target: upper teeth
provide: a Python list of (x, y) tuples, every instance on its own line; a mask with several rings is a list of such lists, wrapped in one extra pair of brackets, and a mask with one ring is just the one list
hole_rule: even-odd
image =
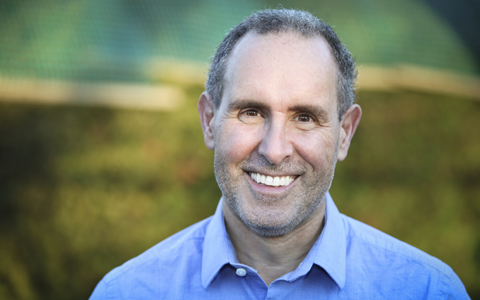
[(294, 176), (276, 176), (274, 177), (265, 175), (258, 173), (250, 173), (251, 178), (256, 182), (262, 184), (270, 186), (286, 186), (290, 184), (295, 178)]

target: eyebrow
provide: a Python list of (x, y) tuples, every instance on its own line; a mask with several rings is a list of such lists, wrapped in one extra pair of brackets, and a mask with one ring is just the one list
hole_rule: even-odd
[(244, 100), (242, 99), (240, 100), (235, 100), (229, 103), (228, 110), (228, 111), (232, 111), (239, 110), (247, 108), (259, 108), (263, 110), (267, 110), (267, 106), (263, 103), (259, 101), (255, 100), (247, 99)]

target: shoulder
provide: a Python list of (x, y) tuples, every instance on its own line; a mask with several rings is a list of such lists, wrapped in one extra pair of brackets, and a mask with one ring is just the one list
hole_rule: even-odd
[(438, 259), (412, 246), (374, 228), (352, 218), (342, 215), (346, 231), (347, 243), (347, 256), (352, 268), (368, 269), (368, 276), (378, 279), (384, 285), (389, 283), (406, 292), (410, 291), (415, 294), (421, 291), (427, 293), (434, 293), (441, 299), (447, 299), (453, 296), (454, 299), (468, 299), (465, 289), (461, 281), (450, 266)]
[(344, 215), (342, 215), (346, 229), (347, 239), (351, 243), (360, 243), (371, 248), (377, 249), (384, 252), (388, 255), (411, 261), (417, 261), (420, 263), (437, 270), (442, 273), (447, 274), (451, 274), (452, 270), (450, 267), (438, 259), (414, 247), (391, 236), (368, 225)]
[[(176, 276), (185, 275), (181, 268), (189, 265), (189, 269), (196, 269), (201, 264), (203, 243), (206, 230), (211, 219), (210, 217), (191, 226), (169, 237), (141, 254), (109, 272), (100, 282), (92, 295), (91, 299), (96, 299), (97, 294), (109, 295), (112, 298), (117, 299), (124, 298), (117, 294), (123, 291), (129, 293), (136, 290), (138, 285), (150, 285), (153, 281), (166, 283), (174, 281)], [(168, 284), (163, 286), (167, 288)], [(99, 298), (103, 300), (103, 296)]]
[(162, 241), (138, 256), (128, 261), (119, 267), (116, 268), (106, 275), (105, 279), (113, 279), (123, 274), (150, 264), (154, 261), (159, 264), (172, 262), (172, 260), (182, 258), (182, 254), (186, 252), (192, 256), (196, 256), (192, 254), (199, 254), (200, 248), (203, 243), (206, 229), (210, 221), (211, 217), (186, 228)]

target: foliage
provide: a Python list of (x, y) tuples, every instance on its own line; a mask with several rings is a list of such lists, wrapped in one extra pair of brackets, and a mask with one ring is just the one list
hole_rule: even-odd
[[(196, 87), (189, 90), (190, 98), (183, 108), (174, 112), (129, 111), (98, 108), (45, 106), (0, 103), (0, 299), (86, 299), (104, 274), (170, 235), (212, 214), (220, 196), (213, 173), (213, 153), (205, 148), (195, 104), (202, 88)], [(364, 116), (345, 162), (339, 163), (331, 193), (341, 211), (426, 251), (450, 264), (464, 282), (472, 297), (480, 295), (480, 141), (474, 137), (480, 122), (480, 103), (467, 100), (409, 92), (383, 93), (361, 92), (360, 99)]]

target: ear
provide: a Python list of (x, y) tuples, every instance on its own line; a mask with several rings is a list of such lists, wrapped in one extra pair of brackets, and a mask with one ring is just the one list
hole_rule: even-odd
[(207, 148), (214, 151), (214, 120), (215, 110), (213, 102), (211, 96), (207, 92), (203, 92), (200, 97), (198, 103), (197, 107), (199, 114), (202, 128), (204, 135), (204, 140)]
[(349, 107), (344, 113), (341, 120), (340, 125), (341, 126), (340, 131), (340, 136), (339, 147), (338, 151), (337, 156), (338, 161), (342, 161), (346, 158), (351, 141), (361, 119), (362, 111), (359, 105), (355, 104)]

